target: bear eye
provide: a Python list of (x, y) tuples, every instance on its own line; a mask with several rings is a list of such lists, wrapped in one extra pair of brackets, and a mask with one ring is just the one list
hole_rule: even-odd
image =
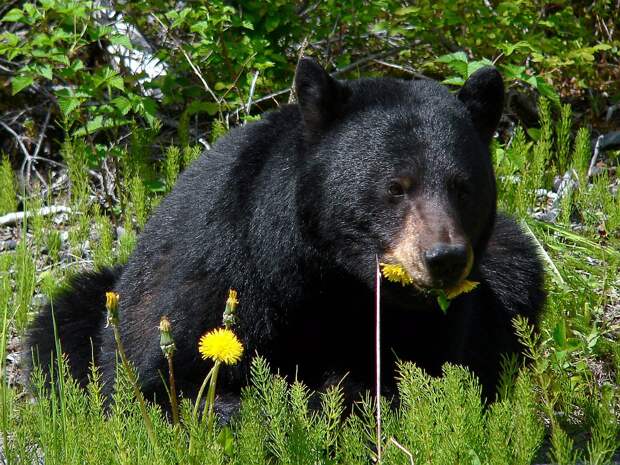
[(401, 197), (405, 195), (405, 188), (402, 184), (401, 182), (394, 180), (389, 183), (388, 188), (388, 194), (393, 197)]

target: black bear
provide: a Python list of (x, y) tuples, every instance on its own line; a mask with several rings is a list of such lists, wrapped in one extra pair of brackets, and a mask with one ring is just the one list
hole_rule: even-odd
[[(74, 376), (85, 384), (90, 358), (100, 367), (107, 394), (113, 389), (116, 347), (111, 329), (105, 327), (105, 291), (114, 289), (120, 296), (120, 328), (124, 345), (147, 395), (166, 400), (161, 376), (167, 368), (159, 346), (158, 324), (162, 315), (169, 316), (177, 349), (174, 361), (180, 390), (191, 397), (210, 366), (200, 358), (197, 346), (201, 334), (221, 324), (223, 307), (230, 287), (239, 292), (236, 331), (246, 348), (243, 362), (224, 370), (221, 388), (233, 393), (246, 383), (251, 355), (259, 353), (283, 374), (301, 379), (315, 389), (344, 374), (358, 386), (370, 387), (374, 368), (374, 302), (376, 261), (402, 265), (414, 282), (410, 287), (383, 281), (381, 290), (384, 380), (391, 379), (396, 359), (412, 360), (432, 374), (439, 374), (445, 361), (467, 365), (477, 374), (488, 397), (495, 391), (502, 354), (518, 354), (522, 350), (510, 320), (522, 314), (535, 324), (544, 301), (542, 266), (531, 241), (512, 220), (496, 213), (496, 189), (489, 146), (503, 109), (503, 82), (495, 68), (483, 68), (474, 73), (455, 96), (436, 81), (381, 78), (335, 81), (314, 59), (304, 58), (298, 64), (295, 81), (297, 104), (287, 105), (264, 115), (262, 120), (232, 130), (181, 175), (175, 187), (148, 222), (127, 265), (74, 278), (70, 289), (56, 298), (53, 307), (60, 341)], [(55, 351), (50, 307), (39, 315), (30, 334), (30, 345), (37, 349), (44, 368)], [(466, 278), (481, 283), (474, 291), (455, 298), (445, 315), (429, 290), (451, 288)]]

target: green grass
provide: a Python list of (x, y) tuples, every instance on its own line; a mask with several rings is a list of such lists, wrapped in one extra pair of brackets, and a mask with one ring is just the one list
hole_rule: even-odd
[[(588, 179), (589, 135), (583, 128), (572, 141), (569, 133), (570, 114), (564, 106), (558, 125), (552, 125), (548, 107), (543, 106), (541, 130), (535, 142), (518, 127), (509, 146), (495, 145), (494, 155), (500, 195), (500, 208), (519, 216), (544, 251), (549, 297), (538, 335), (521, 320), (514, 323), (527, 346), (532, 365), (524, 370), (507, 361), (498, 401), (487, 408), (481, 406), (478, 382), (464, 369), (446, 365), (444, 378), (430, 378), (409, 362), (401, 366), (399, 380), (401, 405), (382, 404), (382, 448), (384, 465), (410, 463), (407, 453), (411, 453), (415, 464), (527, 464), (537, 462), (606, 464), (620, 449), (620, 343), (618, 339), (620, 320), (620, 197), (612, 195), (607, 174)], [(64, 145), (72, 184), (71, 206), (78, 214), (71, 215), (68, 226), (72, 257), (60, 262), (59, 232), (49, 219), (36, 218), (23, 226), (17, 250), (0, 254), (0, 295), (2, 384), (0, 388), (0, 421), (5, 455), (9, 464), (31, 464), (44, 457), (46, 464), (167, 464), (171, 463), (222, 464), (369, 464), (377, 455), (374, 400), (361, 399), (350, 414), (344, 414), (343, 394), (336, 388), (316, 395), (298, 382), (290, 383), (271, 373), (266, 361), (259, 358), (254, 361), (251, 385), (244, 392), (240, 412), (228, 426), (219, 425), (211, 432), (191, 415), (192, 405), (186, 400), (181, 405), (181, 425), (174, 426), (165, 420), (158, 406), (148, 406), (157, 446), (149, 442), (145, 425), (125, 372), (120, 368), (115, 398), (109, 412), (105, 412), (98, 372), (92, 371), (92, 382), (84, 393), (68, 376), (50, 390), (45, 388), (38, 373), (34, 377), (35, 403), (9, 382), (6, 360), (7, 342), (13, 333), (21, 334), (33, 315), (32, 297), (37, 291), (53, 296), (68, 274), (81, 270), (84, 260), (97, 267), (126, 261), (150, 209), (161, 198), (146, 186), (142, 165), (126, 167), (127, 190), (117, 192), (124, 209), (113, 218), (91, 204), (89, 182), (79, 158), (79, 141)], [(537, 203), (533, 189), (550, 188), (553, 177), (571, 169), (576, 171), (580, 185), (560, 203), (561, 211), (556, 223), (544, 223), (529, 216)], [(161, 170), (166, 190), (172, 186), (181, 165), (185, 166), (198, 154), (198, 149), (169, 149)], [(99, 244), (86, 254), (81, 245), (94, 234)], [(113, 224), (124, 224), (124, 233), (114, 239)], [(38, 272), (35, 266), (45, 254), (46, 262)], [(5, 190), (6, 199), (18, 197)], [(61, 362), (55, 370), (67, 371)], [(30, 208), (41, 202), (25, 202)]]

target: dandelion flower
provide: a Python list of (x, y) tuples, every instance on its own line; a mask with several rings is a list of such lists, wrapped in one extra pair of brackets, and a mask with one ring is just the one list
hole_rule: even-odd
[(382, 274), (388, 281), (402, 284), (403, 286), (410, 285), (414, 282), (403, 266), (399, 264), (392, 264), (380, 263), (381, 269)]
[(111, 311), (115, 311), (118, 307), (119, 298), (119, 294), (115, 292), (109, 291), (110, 292), (106, 292), (106, 308)]
[(119, 294), (115, 292), (110, 291), (106, 293), (106, 302), (107, 318), (107, 322), (106, 327), (110, 324), (117, 325), (119, 320), (118, 314), (119, 298)]
[(479, 284), (479, 282), (471, 281), (467, 280), (463, 280), (460, 284), (454, 287), (445, 290), (446, 296), (450, 300), (455, 298), (461, 294), (470, 292), (474, 290)]
[(218, 328), (207, 333), (200, 338), (199, 345), (199, 351), (204, 359), (210, 359), (230, 365), (236, 364), (240, 359), (243, 353), (243, 345), (232, 330), (222, 328)]

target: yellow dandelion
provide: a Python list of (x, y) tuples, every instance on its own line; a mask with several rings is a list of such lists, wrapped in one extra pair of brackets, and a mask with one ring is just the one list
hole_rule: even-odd
[(119, 294), (115, 292), (110, 291), (106, 293), (106, 300), (107, 320), (106, 327), (111, 324), (113, 325), (117, 325), (119, 321), (118, 313), (119, 299)]
[(467, 280), (463, 280), (460, 284), (454, 287), (445, 290), (446, 297), (451, 300), (464, 293), (468, 293), (474, 290), (479, 284), (479, 282), (471, 281)]
[(235, 364), (240, 360), (243, 353), (243, 345), (232, 330), (224, 328), (217, 328), (207, 333), (200, 338), (199, 345), (199, 351), (205, 360), (209, 358), (215, 361), (222, 362), (229, 365)]
[(403, 266), (399, 264), (394, 264), (380, 263), (381, 271), (383, 275), (388, 281), (401, 284), (404, 286), (413, 284), (413, 281)]
[(108, 310), (115, 311), (118, 307), (119, 298), (119, 294), (115, 292), (109, 291), (110, 292), (106, 292), (106, 307)]
[(228, 298), (226, 302), (226, 307), (231, 306), (233, 309), (238, 305), (239, 301), (237, 297), (238, 294), (236, 290), (232, 289), (229, 289), (229, 293)]

